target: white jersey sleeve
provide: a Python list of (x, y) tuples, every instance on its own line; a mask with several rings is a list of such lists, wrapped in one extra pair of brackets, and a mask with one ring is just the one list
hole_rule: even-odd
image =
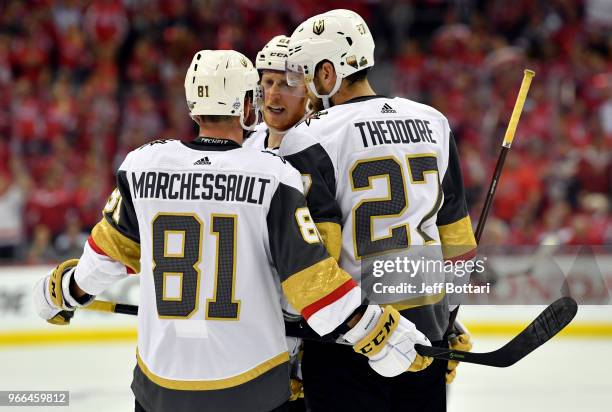
[(95, 225), (84, 247), (84, 251), (76, 268), (75, 275), (75, 280), (84, 291), (91, 295), (97, 295), (115, 283), (131, 274), (140, 273), (140, 239), (138, 222), (135, 212), (129, 185), (126, 174), (130, 160), (134, 154), (130, 153), (119, 168), (117, 175), (117, 187), (111, 194), (103, 210), (101, 221)]

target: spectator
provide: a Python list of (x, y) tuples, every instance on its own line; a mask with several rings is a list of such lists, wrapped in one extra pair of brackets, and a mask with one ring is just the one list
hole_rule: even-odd
[(32, 242), (27, 254), (26, 262), (29, 264), (46, 264), (54, 262), (58, 260), (57, 256), (53, 248), (51, 232), (47, 226), (40, 224), (35, 227), (33, 231)]
[(27, 176), (19, 174), (13, 178), (7, 174), (0, 172), (0, 260), (10, 260), (16, 258), (18, 254), (19, 248), (23, 243), (25, 234), (23, 212), (23, 208), (28, 190), (29, 182)]
[(57, 164), (50, 167), (43, 177), (43, 182), (42, 186), (38, 186), (33, 189), (27, 205), (27, 223), (30, 228), (42, 228), (49, 233), (51, 237), (56, 236), (64, 230), (66, 217), (69, 208), (75, 207), (64, 179), (64, 171)]
[(55, 242), (55, 249), (59, 260), (65, 260), (78, 257), (82, 254), (83, 246), (87, 240), (88, 236), (88, 233), (83, 231), (80, 220), (76, 216), (72, 216), (67, 219), (67, 223), (66, 230), (58, 236)]
[(126, 36), (129, 28), (129, 24), (126, 13), (121, 1), (117, 0), (99, 0), (92, 2), (87, 9), (84, 18), (84, 25), (85, 31), (89, 36), (97, 51), (101, 53), (106, 52), (112, 56), (123, 42)]
[[(72, 0), (10, 0), (0, 2), (0, 172), (14, 188), (18, 180), (10, 166), (18, 158), (36, 189), (21, 193), (26, 206), (21, 230), (32, 236), (38, 224), (45, 225), (52, 238), (63, 232), (73, 208), (85, 229), (99, 219), (98, 211), (111, 188), (117, 163), (127, 152), (153, 138), (190, 138), (195, 124), (187, 117), (182, 87), (186, 65), (195, 50), (207, 48), (238, 48), (252, 57), (273, 34), (289, 33), (306, 17), (331, 8), (353, 8), (365, 17), (377, 41), (377, 66), (386, 69), (378, 80), (394, 93), (432, 105), (448, 115), (460, 152), (469, 205), (476, 221), (517, 92), (523, 66), (537, 71), (496, 198), (491, 217), (499, 219), (494, 241), (509, 244), (536, 244), (545, 232), (572, 233), (573, 242), (611, 242), (610, 211), (583, 207), (583, 198), (598, 195), (610, 200), (612, 181), (612, 77), (611, 6), (607, 0), (571, 0), (531, 3), (496, 0), (485, 2), (410, 2), (391, 0), (386, 2), (333, 0), (322, 2), (187, 0), (174, 1)], [(607, 229), (597, 234), (584, 233), (584, 223)], [(549, 222), (564, 207), (563, 222)], [(13, 191), (4, 188), (3, 201)], [(42, 239), (46, 229), (37, 229)]]
[(503, 176), (499, 183), (496, 196), (496, 207), (494, 211), (495, 215), (507, 222), (512, 221), (519, 212), (531, 214), (537, 206), (542, 189), (539, 177), (533, 170), (534, 165), (526, 161), (524, 157), (517, 156), (513, 154), (508, 157)]

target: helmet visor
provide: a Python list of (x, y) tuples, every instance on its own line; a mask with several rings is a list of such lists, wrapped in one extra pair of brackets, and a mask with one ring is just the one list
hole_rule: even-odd
[(303, 65), (299, 64), (290, 64), (287, 60), (285, 68), (287, 84), (292, 87), (305, 86), (309, 79), (303, 74), (305, 73)]
[(264, 74), (261, 80), (261, 87), (264, 94), (276, 93), (288, 96), (302, 97), (306, 96), (306, 90), (303, 83), (299, 83), (295, 86), (290, 85), (286, 76), (273, 78), (269, 78)]

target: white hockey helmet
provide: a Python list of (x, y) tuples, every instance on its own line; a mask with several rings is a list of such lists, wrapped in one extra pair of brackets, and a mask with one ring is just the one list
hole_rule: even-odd
[[(374, 66), (374, 40), (365, 21), (355, 12), (344, 9), (336, 9), (310, 18), (298, 26), (291, 36), (290, 40), (286, 67), (288, 84), (293, 85), (304, 82), (314, 95), (322, 99), (325, 107), (329, 107), (329, 100), (339, 89), (342, 79), (358, 71)], [(314, 86), (313, 79), (316, 65), (324, 60), (329, 60), (333, 65), (337, 75), (336, 83), (328, 95), (320, 95)]]
[(254, 109), (255, 113), (259, 114), (259, 102), (261, 98), (261, 93), (258, 85), (259, 75), (249, 59), (239, 52), (231, 50), (201, 50), (195, 54), (187, 72), (184, 85), (187, 103), (191, 117), (198, 115), (208, 115), (239, 116), (241, 125), (245, 130), (252, 130), (259, 120), (257, 118), (253, 125), (246, 126), (244, 122), (244, 103), (247, 93), (252, 92)]
[(286, 61), (288, 54), (289, 37), (284, 35), (278, 35), (273, 38), (264, 46), (262, 50), (258, 52), (255, 64), (258, 70), (268, 70), (285, 71)]

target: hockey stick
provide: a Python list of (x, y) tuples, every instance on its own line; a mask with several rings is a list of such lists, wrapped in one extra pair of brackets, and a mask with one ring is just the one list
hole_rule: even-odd
[(82, 309), (91, 311), (106, 312), (124, 314), (132, 315), (136, 316), (138, 313), (138, 306), (130, 304), (124, 304), (106, 301), (94, 300), (91, 304), (82, 308)]
[[(415, 348), (420, 355), (441, 359), (458, 361), (496, 367), (506, 367), (511, 366), (548, 341), (570, 323), (577, 313), (577, 303), (571, 297), (562, 297), (551, 304), (528, 326), (519, 334), (501, 348), (492, 352), (482, 353), (467, 352), (438, 347), (425, 346), (417, 344)], [(88, 306), (83, 308), (87, 310), (137, 315), (138, 306), (129, 304), (119, 304), (111, 302), (97, 300)], [(304, 330), (299, 334), (304, 334), (302, 338), (322, 340), (314, 331), (310, 337), (310, 330)], [(294, 328), (302, 328), (295, 322), (286, 322), (288, 326), (295, 325)], [(328, 342), (336, 342), (336, 336), (328, 339), (322, 339)]]
[(530, 85), (535, 73), (534, 71), (525, 69), (522, 81), (516, 101), (506, 130), (499, 157), (498, 158), (493, 177), (490, 184), (477, 227), (475, 234), (476, 241), (479, 242), (490, 210), (507, 154), (510, 149), (523, 108)]
[[(475, 233), (476, 244), (479, 244), (484, 229), (497, 187), (506, 158), (514, 138), (516, 130), (523, 108), (530, 85), (535, 72), (526, 68), (519, 91), (504, 137), (501, 150), (496, 165), (494, 172), (477, 226)], [(449, 326), (447, 332), (451, 332), (458, 313), (459, 305), (451, 313), (449, 320)]]
[(562, 297), (551, 304), (528, 326), (519, 334), (501, 348), (492, 352), (482, 353), (467, 352), (437, 347), (425, 346), (418, 344), (414, 347), (420, 355), (432, 357), (439, 359), (452, 360), (489, 366), (500, 367), (506, 367), (511, 366), (548, 341), (570, 323), (577, 313), (577, 302), (570, 297)]

